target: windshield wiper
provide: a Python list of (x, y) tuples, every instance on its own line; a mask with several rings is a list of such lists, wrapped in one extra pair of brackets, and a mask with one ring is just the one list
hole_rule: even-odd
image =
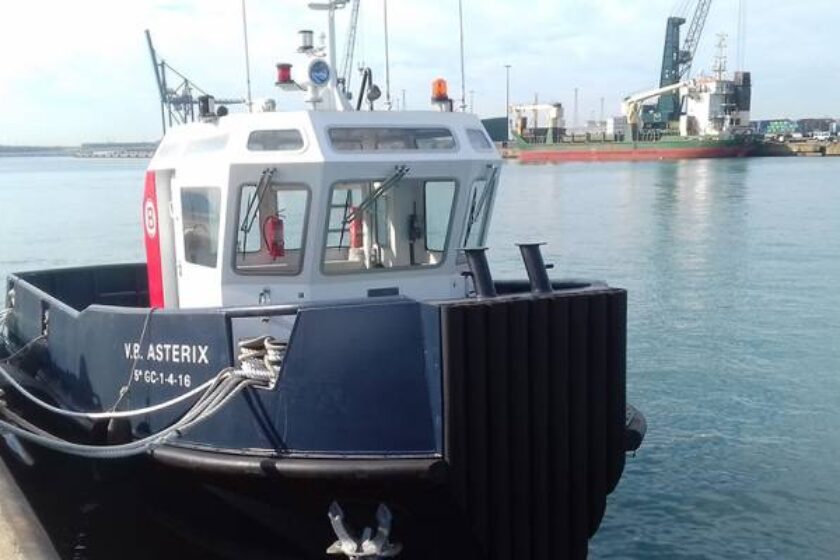
[(262, 173), (253, 197), (250, 198), (246, 211), (239, 229), (243, 234), (243, 251), (247, 244), (247, 237), (251, 230), (258, 213), (259, 204), (262, 200), (264, 195), (272, 181), (273, 176), (277, 168), (265, 168)]
[(389, 176), (383, 180), (379, 188), (372, 192), (360, 203), (356, 209), (346, 216), (344, 223), (345, 225), (353, 221), (359, 214), (367, 209), (392, 188), (396, 186), (399, 182), (411, 169), (405, 165), (401, 165), (396, 167), (394, 172)]
[(491, 194), (495, 189), (495, 184), (498, 175), (499, 167), (493, 166), (489, 177), (486, 181), (485, 187), (477, 203), (474, 198), (470, 209), (470, 213), (466, 229), (466, 233), (464, 237), (465, 243), (468, 241), (473, 227), (488, 201)]

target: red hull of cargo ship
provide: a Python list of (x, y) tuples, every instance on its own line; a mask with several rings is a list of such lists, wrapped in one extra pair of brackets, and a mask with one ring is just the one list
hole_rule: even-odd
[(569, 149), (551, 150), (523, 150), (519, 152), (519, 160), (524, 163), (536, 163), (594, 161), (647, 161), (710, 158), (723, 158), (744, 157), (749, 155), (750, 150), (748, 146), (723, 146), (719, 147), (663, 148), (628, 149), (606, 150), (601, 149), (587, 150), (573, 150)]

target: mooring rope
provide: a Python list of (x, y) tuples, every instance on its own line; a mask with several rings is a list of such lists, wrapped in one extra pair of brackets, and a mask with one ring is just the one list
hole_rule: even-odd
[[(122, 400), (129, 391), (131, 387), (134, 377), (133, 373), (135, 370), (139, 356), (135, 354), (129, 372), (128, 378), (125, 384), (120, 388), (118, 396), (111, 408), (111, 412), (115, 411)], [(144, 340), (154, 312), (156, 308), (150, 307), (146, 315), (139, 339), (139, 343), (142, 348)]]

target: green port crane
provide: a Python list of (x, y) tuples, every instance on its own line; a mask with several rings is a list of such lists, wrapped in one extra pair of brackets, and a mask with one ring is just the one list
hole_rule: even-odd
[[(663, 52), (660, 82), (660, 87), (666, 87), (677, 83), (689, 77), (693, 60), (711, 5), (711, 0), (698, 0), (687, 34), (681, 48), (680, 45), (680, 27), (687, 22), (684, 17), (672, 16), (668, 18), (666, 26), (666, 34)], [(680, 107), (679, 93), (675, 92), (668, 95), (663, 95), (659, 99), (653, 125), (660, 128), (667, 128), (670, 122), (677, 120)]]

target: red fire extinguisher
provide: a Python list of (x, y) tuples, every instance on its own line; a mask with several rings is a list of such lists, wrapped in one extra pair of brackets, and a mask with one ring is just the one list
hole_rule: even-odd
[(363, 224), (362, 213), (358, 211), (356, 207), (351, 207), (351, 211), (353, 218), (350, 223), (349, 233), (350, 237), (350, 248), (356, 249), (363, 247)]
[(263, 222), (263, 234), (265, 243), (269, 254), (275, 259), (285, 256), (285, 246), (284, 223), (283, 219), (278, 215), (271, 215)]

